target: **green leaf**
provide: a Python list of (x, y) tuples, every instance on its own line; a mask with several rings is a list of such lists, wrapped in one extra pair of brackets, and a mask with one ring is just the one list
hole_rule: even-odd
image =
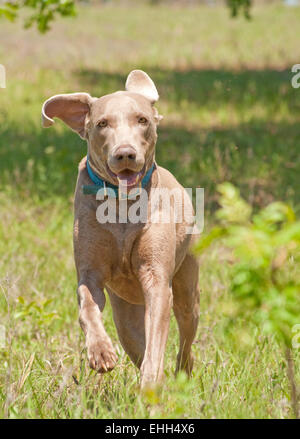
[(290, 206), (281, 202), (272, 203), (254, 215), (250, 206), (241, 198), (239, 190), (229, 183), (224, 183), (218, 187), (220, 194), (219, 202), (221, 207), (216, 214), (217, 225), (203, 238), (199, 240), (195, 247), (195, 251), (201, 253), (213, 243), (228, 247), (234, 254), (233, 264), (228, 264), (229, 278), (229, 289), (231, 296), (228, 302), (233, 310), (229, 324), (233, 324), (240, 318), (242, 322), (242, 330), (247, 332), (247, 327), (253, 323), (274, 335), (289, 348), (292, 337), (291, 327), (299, 322), (300, 308), (300, 277), (298, 268), (300, 256), (300, 222), (296, 220), (296, 215)]

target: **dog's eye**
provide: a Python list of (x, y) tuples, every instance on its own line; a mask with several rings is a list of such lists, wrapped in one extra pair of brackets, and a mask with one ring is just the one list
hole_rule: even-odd
[(144, 117), (139, 117), (138, 119), (138, 123), (143, 124), (147, 124), (148, 120)]
[(99, 127), (104, 128), (102, 127), (107, 127), (108, 123), (106, 119), (103, 119), (99, 121), (97, 125)]

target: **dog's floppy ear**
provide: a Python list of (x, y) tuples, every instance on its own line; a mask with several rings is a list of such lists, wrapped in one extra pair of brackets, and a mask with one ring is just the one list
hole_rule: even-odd
[(159, 100), (159, 96), (155, 85), (151, 78), (142, 70), (133, 70), (128, 76), (126, 82), (125, 89), (130, 92), (138, 93), (149, 99), (152, 104)]
[(42, 109), (42, 123), (43, 127), (49, 127), (54, 124), (53, 118), (57, 117), (67, 124), (70, 128), (76, 132), (84, 139), (85, 137), (85, 119), (90, 110), (90, 106), (93, 99), (88, 93), (73, 93), (71, 94), (62, 94), (53, 96), (44, 102)]

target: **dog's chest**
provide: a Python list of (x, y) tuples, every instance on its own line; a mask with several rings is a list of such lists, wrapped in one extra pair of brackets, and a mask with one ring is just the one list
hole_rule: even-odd
[(113, 238), (112, 241), (113, 246), (113, 250), (112, 254), (114, 255), (112, 262), (112, 276), (113, 278), (120, 275), (128, 277), (132, 275), (131, 259), (132, 251), (135, 239), (137, 234), (136, 230), (130, 229), (127, 224), (125, 225), (120, 224), (118, 227), (112, 227), (111, 230)]
[(105, 286), (120, 297), (128, 302), (136, 304), (142, 304), (144, 300), (139, 281), (136, 277), (134, 268), (132, 265), (132, 254), (135, 242), (138, 238), (140, 233), (140, 229), (136, 227), (128, 227), (128, 225), (119, 225), (115, 228), (110, 226), (110, 232), (113, 238), (111, 241), (112, 246), (111, 249), (106, 249), (111, 253), (109, 276), (105, 280)]

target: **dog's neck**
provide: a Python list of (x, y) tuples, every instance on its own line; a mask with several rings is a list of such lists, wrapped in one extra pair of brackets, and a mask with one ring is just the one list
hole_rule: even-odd
[[(116, 198), (121, 198), (120, 191), (120, 187), (112, 184), (99, 176), (92, 168), (89, 161), (89, 157), (87, 154), (86, 166), (88, 174), (90, 178), (94, 185), (83, 185), (83, 193), (87, 194), (96, 193), (98, 192), (98, 190), (103, 188), (106, 196)], [(141, 188), (145, 188), (148, 184), (151, 178), (153, 172), (156, 167), (155, 161), (148, 170), (142, 179), (137, 190)]]

